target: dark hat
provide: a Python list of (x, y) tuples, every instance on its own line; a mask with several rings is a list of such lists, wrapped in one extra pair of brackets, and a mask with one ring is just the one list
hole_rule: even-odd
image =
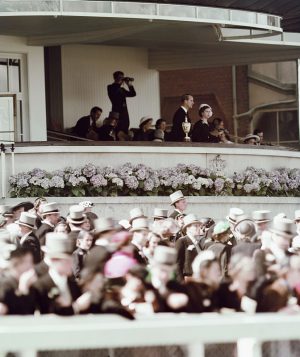
[(12, 208), (12, 212), (13, 212), (19, 209), (20, 208), (24, 208), (24, 211), (28, 211), (33, 208), (34, 208), (34, 207), (33, 203), (29, 201), (24, 201), (26, 202), (22, 202), (13, 207)]

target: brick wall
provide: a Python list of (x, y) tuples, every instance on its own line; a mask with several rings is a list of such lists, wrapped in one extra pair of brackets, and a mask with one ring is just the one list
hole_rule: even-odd
[[(162, 117), (166, 119), (171, 124), (173, 115), (180, 103), (180, 96), (185, 93), (189, 93), (193, 95), (195, 100), (195, 104), (191, 114), (192, 121), (195, 122), (198, 120), (198, 108), (201, 103), (206, 103), (212, 106), (214, 114), (213, 117), (219, 117), (224, 119), (226, 128), (233, 134), (233, 121), (232, 117), (233, 113), (232, 78), (232, 67), (221, 67), (217, 68), (197, 69), (166, 71), (160, 71), (160, 78), (161, 111)], [(237, 66), (237, 93), (238, 113), (244, 112), (249, 110), (248, 86), (247, 73), (247, 66)], [(245, 135), (249, 130), (247, 122), (239, 126), (239, 135)]]

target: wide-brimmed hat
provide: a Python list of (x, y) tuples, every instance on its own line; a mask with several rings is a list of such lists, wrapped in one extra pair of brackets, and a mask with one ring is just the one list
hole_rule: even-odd
[(226, 221), (220, 221), (214, 226), (213, 235), (214, 236), (227, 232), (230, 228), (229, 223)]
[(0, 215), (2, 215), (4, 217), (13, 217), (13, 214), (10, 206), (8, 205), (0, 205)]
[(182, 192), (183, 191), (179, 190), (169, 195), (171, 201), (170, 205), (174, 205), (177, 202), (183, 199), (185, 199), (185, 197)]
[(98, 234), (110, 231), (114, 231), (115, 230), (115, 226), (114, 222), (112, 218), (101, 217), (95, 220), (94, 219), (95, 234)]
[(85, 222), (86, 216), (84, 213), (84, 209), (82, 206), (76, 205), (74, 205), (69, 208), (69, 214), (67, 218), (67, 221), (73, 224), (81, 224)]
[(144, 214), (143, 210), (139, 207), (138, 207), (131, 209), (129, 212), (130, 220), (129, 218), (129, 222), (131, 225), (133, 221), (138, 218), (147, 218)]
[(186, 215), (183, 219), (183, 224), (182, 231), (185, 232), (186, 228), (192, 224), (197, 223), (201, 224), (200, 220), (198, 218), (195, 214), (190, 214)]
[(139, 127), (141, 128), (143, 126), (148, 122), (151, 121), (153, 121), (153, 118), (149, 116), (145, 116), (141, 118), (140, 121)]
[(177, 254), (177, 252), (175, 248), (164, 246), (157, 246), (155, 249), (153, 258), (152, 263), (154, 265), (161, 265), (173, 267), (176, 266)]
[(94, 204), (90, 201), (83, 201), (78, 204), (78, 205), (85, 208), (90, 208), (94, 206)]
[(70, 257), (72, 254), (74, 249), (74, 245), (72, 239), (69, 238), (67, 234), (63, 233), (62, 233), (51, 232), (46, 234), (45, 246), (41, 247), (42, 251), (50, 258), (58, 258), (64, 259), (62, 258)]
[(256, 226), (254, 221), (246, 218), (239, 221), (238, 221), (234, 227), (234, 231), (243, 236), (245, 236), (249, 238), (250, 239), (254, 238), (256, 235)]
[(271, 211), (267, 210), (257, 210), (252, 212), (252, 217), (255, 222), (259, 224), (260, 223), (267, 223), (271, 221), (272, 220), (271, 215)]
[(21, 208), (24, 208), (24, 211), (28, 211), (33, 208), (34, 208), (34, 204), (33, 203), (29, 201), (25, 201), (25, 202), (18, 203), (18, 204), (11, 208), (12, 212), (13, 212)]
[(50, 214), (59, 214), (60, 212), (58, 206), (59, 205), (55, 202), (51, 202), (53, 203), (46, 203), (42, 205), (41, 206), (41, 214), (42, 216)]
[(21, 212), (21, 213), (20, 217), (18, 221), (16, 221), (17, 224), (28, 227), (33, 229), (35, 226), (35, 224), (37, 216), (29, 213), (27, 212)]
[(145, 218), (136, 218), (132, 223), (132, 229), (131, 227), (130, 232), (132, 232), (144, 230), (149, 230), (149, 224), (147, 219)]
[(293, 220), (286, 218), (278, 218), (272, 222), (274, 223), (270, 229), (271, 232), (276, 234), (282, 237), (290, 239), (295, 236), (295, 225)]
[(248, 134), (243, 140), (244, 143), (249, 140), (251, 139), (255, 139), (257, 143), (260, 141), (260, 137), (257, 135), (252, 134)]
[(153, 218), (157, 218), (161, 219), (168, 218), (168, 210), (159, 208), (154, 208), (153, 217)]
[(295, 213), (295, 221), (300, 220), (300, 210), (296, 210)]
[(229, 213), (229, 214), (226, 218), (229, 222), (234, 224), (239, 220), (239, 216), (240, 216), (244, 215), (244, 211), (238, 208), (237, 208), (233, 207), (235, 208), (230, 208)]

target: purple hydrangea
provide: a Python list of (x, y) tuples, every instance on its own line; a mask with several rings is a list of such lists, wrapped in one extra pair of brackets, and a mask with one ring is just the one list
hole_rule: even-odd
[(95, 174), (97, 175), (92, 176), (90, 180), (91, 184), (95, 187), (100, 187), (107, 186), (107, 180), (102, 176), (104, 175), (99, 174)]

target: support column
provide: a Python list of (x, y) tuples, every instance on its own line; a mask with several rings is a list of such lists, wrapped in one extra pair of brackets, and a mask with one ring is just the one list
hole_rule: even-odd
[(237, 356), (240, 357), (262, 357), (261, 342), (251, 338), (243, 338), (237, 341)]
[(237, 97), (236, 78), (236, 67), (234, 64), (232, 67), (232, 86), (233, 104), (233, 117), (234, 123), (233, 121), (234, 129), (234, 140), (237, 144), (238, 140), (238, 132), (237, 127), (238, 129), (237, 117), (236, 119), (237, 113)]
[(298, 117), (298, 140), (300, 143), (300, 59), (297, 59), (296, 63), (297, 65), (297, 99)]

